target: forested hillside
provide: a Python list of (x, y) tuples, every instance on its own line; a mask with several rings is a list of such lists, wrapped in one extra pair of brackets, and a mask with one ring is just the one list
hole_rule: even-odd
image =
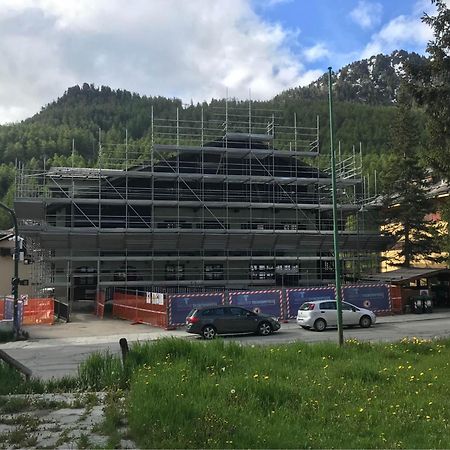
[[(185, 106), (180, 100), (161, 97), (148, 97), (122, 90), (113, 90), (106, 86), (97, 87), (86, 83), (81, 86), (70, 87), (61, 97), (46, 106), (36, 115), (20, 123), (0, 126), (0, 198), (10, 205), (13, 197), (12, 186), (15, 161), (21, 161), (32, 168), (41, 168), (45, 159), (46, 166), (70, 164), (68, 160), (74, 139), (78, 164), (94, 165), (97, 157), (99, 129), (102, 129), (102, 142), (109, 143), (123, 142), (126, 128), (130, 142), (138, 144), (148, 142), (150, 131), (152, 106), (156, 117), (174, 118), (178, 107), (182, 118), (200, 120), (202, 106), (206, 121), (213, 107), (225, 105), (225, 100), (214, 100), (209, 103)], [(396, 96), (403, 74), (403, 64), (421, 64), (423, 57), (401, 51), (388, 56), (380, 55), (348, 65), (335, 74), (335, 139), (342, 142), (343, 151), (351, 151), (352, 146), (362, 143), (366, 171), (372, 171), (388, 160), (390, 153), (390, 127), (395, 115)], [(297, 123), (302, 126), (314, 126), (318, 115), (320, 119), (322, 149), (328, 149), (328, 118), (327, 85), (325, 75), (307, 87), (291, 89), (278, 95), (271, 101), (252, 102), (254, 108), (275, 109), (281, 111), (281, 122), (292, 125), (293, 115), (297, 113)], [(422, 113), (414, 110), (419, 134), (424, 132)]]
[[(410, 82), (410, 78), (405, 68), (412, 67), (419, 71), (426, 63), (428, 59), (416, 53), (411, 53), (401, 50), (388, 55), (379, 54), (367, 59), (357, 61), (343, 67), (333, 76), (334, 94), (337, 101), (362, 103), (370, 105), (392, 105), (396, 103), (401, 82)], [(298, 87), (288, 90), (277, 97), (300, 100), (307, 99), (326, 99), (328, 94), (328, 86), (327, 73), (306, 87)]]

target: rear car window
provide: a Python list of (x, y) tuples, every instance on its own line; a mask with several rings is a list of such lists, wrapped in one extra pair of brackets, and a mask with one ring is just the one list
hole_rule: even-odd
[(303, 303), (299, 309), (303, 311), (308, 310), (309, 310), (309, 307), (310, 303)]
[(187, 317), (191, 317), (195, 315), (196, 314), (198, 310), (194, 308), (195, 309), (193, 309), (188, 313)]

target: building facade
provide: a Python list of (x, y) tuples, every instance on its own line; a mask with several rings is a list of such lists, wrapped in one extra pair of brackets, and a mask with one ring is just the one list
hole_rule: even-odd
[[(291, 126), (278, 125), (275, 114), (264, 111), (252, 111), (249, 104), (245, 111), (228, 107), (222, 112), (195, 120), (183, 120), (181, 111), (177, 111), (173, 120), (151, 117), (151, 141), (146, 148), (136, 148), (126, 139), (112, 147), (103, 144), (99, 132), (98, 163), (95, 168), (58, 167), (32, 174), (19, 167), (15, 206), (22, 234), (28, 238), (27, 250), (33, 253), (35, 290), (54, 288), (56, 297), (63, 301), (92, 299), (98, 289), (115, 286), (166, 292), (268, 288), (275, 286), (313, 286), (332, 283), (334, 279), (331, 177), (322, 164), (319, 148), (319, 123), (307, 128), (297, 127), (295, 115)], [(362, 183), (360, 154), (353, 152), (338, 160), (338, 178), (339, 238), (344, 276), (354, 281), (362, 270), (378, 263), (374, 255), (385, 248), (386, 242), (377, 231), (364, 228), (364, 213), (361, 208), (368, 200)]]
[[(11, 295), (12, 291), (12, 279), (14, 276), (14, 233), (11, 229), (4, 231), (0, 231), (0, 298), (2, 297)], [(21, 247), (19, 265), (18, 264), (19, 276), (23, 283), (19, 286), (19, 295), (27, 295), (32, 292), (31, 283), (31, 267), (28, 263), (29, 259), (25, 257), (23, 245)]]

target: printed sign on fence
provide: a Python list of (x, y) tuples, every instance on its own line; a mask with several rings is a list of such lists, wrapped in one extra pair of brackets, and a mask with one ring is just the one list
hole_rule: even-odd
[(4, 311), (4, 320), (13, 320), (14, 312), (14, 298), (9, 296), (7, 296), (6, 298), (5, 296)]
[(319, 287), (317, 288), (310, 288), (288, 289), (286, 291), (287, 310), (287, 314), (288, 318), (296, 318), (298, 310), (302, 304), (308, 301), (335, 300), (335, 287)]
[(343, 286), (343, 300), (352, 304), (358, 307), (369, 309), (375, 312), (391, 312), (391, 303), (389, 286), (380, 284), (375, 284), (371, 285), (361, 285)]
[(164, 294), (162, 293), (158, 293), (146, 291), (146, 302), (147, 304), (164, 305)]
[(229, 303), (235, 305), (240, 306), (258, 313), (260, 313), (272, 315), (278, 318), (282, 317), (282, 290), (266, 290), (264, 291), (231, 292), (229, 295)]
[(152, 295), (152, 304), (160, 305), (164, 305), (164, 294), (162, 293), (157, 293), (153, 292)]
[(220, 293), (200, 294), (186, 294), (169, 295), (169, 325), (173, 326), (185, 324), (187, 315), (193, 308), (220, 305), (224, 303), (224, 294)]

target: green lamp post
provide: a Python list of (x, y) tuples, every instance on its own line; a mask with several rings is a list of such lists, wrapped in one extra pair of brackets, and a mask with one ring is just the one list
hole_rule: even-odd
[(336, 195), (337, 191), (336, 186), (336, 173), (335, 152), (333, 140), (333, 120), (332, 97), (332, 68), (328, 67), (328, 74), (329, 100), (329, 113), (330, 135), (331, 168), (332, 178), (332, 194), (333, 216), (333, 238), (334, 248), (335, 270), (335, 284), (336, 294), (337, 316), (337, 324), (339, 345), (342, 346), (344, 342), (343, 336), (342, 315), (342, 303), (341, 280), (341, 271), (339, 253), (338, 230), (338, 224), (337, 201)]

